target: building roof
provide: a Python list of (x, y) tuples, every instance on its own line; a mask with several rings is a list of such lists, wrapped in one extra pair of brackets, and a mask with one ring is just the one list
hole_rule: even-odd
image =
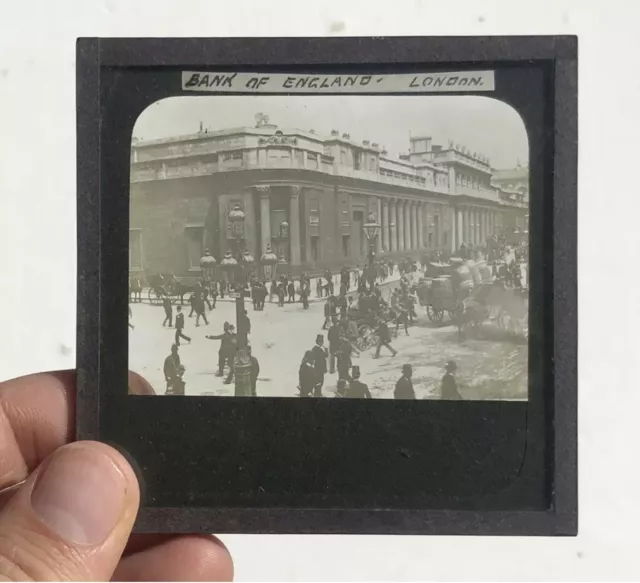
[(529, 168), (525, 166), (519, 166), (515, 168), (505, 169), (493, 169), (493, 181), (504, 180), (528, 180), (529, 174)]

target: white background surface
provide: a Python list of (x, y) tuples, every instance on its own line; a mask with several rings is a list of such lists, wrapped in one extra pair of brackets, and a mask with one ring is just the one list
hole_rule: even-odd
[(638, 4), (630, 0), (439, 1), (230, 1), (0, 0), (0, 299), (1, 303), (0, 378), (75, 365), (75, 37), (80, 36), (218, 36), (547, 34), (580, 34), (580, 536), (566, 539), (224, 536), (235, 558), (239, 580), (397, 580), (434, 579), (550, 580), (639, 578), (639, 521), (638, 420), (640, 361), (636, 332), (640, 327), (637, 269), (640, 248), (638, 118), (640, 103)]

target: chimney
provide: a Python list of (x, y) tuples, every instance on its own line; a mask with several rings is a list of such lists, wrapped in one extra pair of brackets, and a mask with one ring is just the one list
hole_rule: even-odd
[(377, 149), (379, 148), (379, 144), (377, 143), (372, 143), (371, 146), (372, 148)]
[(365, 147), (369, 147), (370, 143), (369, 140), (363, 140), (363, 142), (362, 142)]
[(348, 133), (343, 133), (343, 136), (342, 134), (343, 139), (349, 140), (350, 138), (350, 134)]
[(331, 136), (339, 136), (339, 131), (335, 129), (332, 129), (331, 132)]

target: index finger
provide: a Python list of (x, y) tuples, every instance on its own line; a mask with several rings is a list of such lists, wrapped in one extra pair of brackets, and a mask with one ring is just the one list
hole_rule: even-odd
[(0, 383), (0, 490), (22, 481), (53, 451), (73, 439), (75, 431), (75, 373), (71, 371), (56, 372), (31, 375)]
[[(0, 490), (21, 482), (47, 457), (58, 448), (75, 439), (75, 407), (76, 379), (74, 371), (60, 371), (26, 376), (0, 383)], [(134, 394), (153, 394), (153, 390), (143, 378), (134, 373), (129, 373), (129, 391)]]

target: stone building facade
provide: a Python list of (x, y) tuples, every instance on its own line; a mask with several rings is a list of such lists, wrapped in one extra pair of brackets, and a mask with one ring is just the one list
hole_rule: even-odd
[(409, 152), (393, 159), (379, 144), (353, 141), (349, 135), (335, 131), (323, 138), (312, 131), (284, 130), (264, 122), (254, 126), (151, 141), (133, 141), (131, 154), (130, 201), (130, 270), (136, 271), (172, 273), (178, 276), (198, 275), (200, 257), (207, 247), (218, 261), (235, 245), (227, 215), (238, 204), (246, 215), (243, 245), (258, 261), (269, 244), (288, 271), (295, 273), (366, 263), (369, 248), (363, 228), (371, 212), (381, 225), (381, 233), (376, 242), (377, 256), (420, 256), (429, 251), (457, 249), (462, 242), (476, 245), (528, 214), (528, 201), (511, 199), (508, 191), (492, 183), (493, 172), (487, 158), (450, 143), (448, 148), (433, 145), (429, 137), (411, 137)]

